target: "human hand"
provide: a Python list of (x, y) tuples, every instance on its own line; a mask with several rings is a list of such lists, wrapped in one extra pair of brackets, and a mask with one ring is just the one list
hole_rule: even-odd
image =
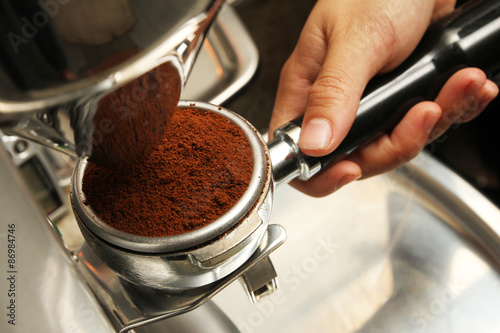
[[(354, 120), (361, 96), (368, 81), (376, 75), (390, 71), (403, 62), (416, 47), (430, 22), (450, 12), (454, 8), (455, 0), (319, 0), (310, 15), (294, 51), (283, 68), (270, 127), (270, 134), (279, 126), (304, 113), (303, 129), (298, 145), (306, 155), (321, 156), (331, 153), (345, 137)], [(476, 117), (498, 93), (498, 87), (486, 78), (485, 74), (478, 69), (468, 68), (457, 73), (449, 79), (434, 102), (423, 102), (413, 107), (391, 133), (383, 136), (330, 167), (306, 182), (295, 181), (291, 184), (308, 195), (319, 196), (326, 195), (356, 179), (369, 177), (393, 169), (417, 155), (429, 140), (435, 139), (454, 123), (464, 122)], [(455, 106), (468, 104), (468, 108)]]

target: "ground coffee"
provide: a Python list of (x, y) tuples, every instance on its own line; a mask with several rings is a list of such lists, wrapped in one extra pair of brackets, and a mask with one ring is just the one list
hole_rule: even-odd
[(178, 103), (181, 90), (181, 82), (178, 70), (168, 61), (107, 95), (100, 100), (96, 113), (93, 118), (94, 128), (91, 139), (92, 149), (90, 160), (104, 166), (116, 169), (129, 166), (138, 162), (151, 154), (152, 150), (158, 143)]
[(215, 220), (234, 206), (247, 189), (252, 176), (253, 158), (249, 142), (241, 128), (222, 116), (210, 111), (202, 111), (192, 108), (183, 108), (176, 110), (159, 144), (155, 145), (150, 155), (143, 160), (126, 168), (116, 169), (108, 168), (90, 161), (84, 175), (83, 188), (87, 202), (102, 219), (116, 229), (136, 235), (154, 237), (170, 236), (185, 233), (206, 225)]

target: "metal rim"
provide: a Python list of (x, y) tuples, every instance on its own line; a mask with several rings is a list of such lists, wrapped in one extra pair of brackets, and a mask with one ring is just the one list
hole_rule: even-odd
[(113, 228), (99, 218), (92, 208), (84, 204), (85, 196), (82, 190), (82, 181), (87, 162), (87, 157), (80, 158), (77, 162), (73, 176), (72, 189), (72, 200), (73, 206), (80, 220), (85, 226), (99, 237), (108, 242), (119, 247), (134, 251), (150, 253), (160, 253), (180, 251), (205, 243), (217, 237), (243, 219), (252, 208), (259, 209), (253, 205), (258, 199), (269, 177), (270, 170), (267, 150), (264, 142), (260, 135), (249, 122), (240, 116), (224, 108), (207, 103), (184, 101), (180, 101), (179, 107), (200, 109), (215, 112), (227, 118), (243, 130), (249, 141), (253, 154), (253, 174), (248, 188), (236, 205), (212, 223), (188, 233), (164, 237), (149, 237), (139, 236), (123, 232)]

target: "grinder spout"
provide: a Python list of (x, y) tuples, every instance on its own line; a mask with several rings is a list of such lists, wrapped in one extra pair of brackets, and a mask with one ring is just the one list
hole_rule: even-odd
[[(136, 112), (136, 106), (141, 105), (141, 99), (150, 98), (152, 94), (171, 93), (179, 95), (206, 34), (224, 1), (220, 0), (193, 0), (185, 1), (165, 0), (146, 3), (138, 0), (72, 1), (46, 1), (26, 0), (20, 5), (18, 1), (8, 0), (0, 2), (0, 30), (6, 38), (0, 44), (0, 129), (72, 155), (84, 156), (91, 155), (96, 146), (106, 146), (106, 136), (112, 141), (126, 137), (123, 132), (129, 133), (124, 146), (141, 145), (141, 136), (135, 135), (144, 130), (143, 123), (155, 120)], [(129, 84), (133, 86), (120, 91), (109, 103), (113, 104), (112, 113), (99, 115), (98, 109), (101, 100)], [(159, 73), (152, 70), (165, 63), (169, 69)], [(113, 151), (115, 147), (105, 148), (103, 154)], [(140, 80), (139, 84), (131, 83), (135, 80)]]

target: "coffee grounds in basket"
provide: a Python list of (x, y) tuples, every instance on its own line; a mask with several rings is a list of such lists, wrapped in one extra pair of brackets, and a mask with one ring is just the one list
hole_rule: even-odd
[(158, 237), (170, 236), (189, 232), (211, 223), (232, 208), (246, 191), (252, 176), (253, 164), (252, 151), (247, 138), (241, 128), (222, 116), (213, 112), (190, 108), (181, 108), (176, 110), (161, 141), (147, 158), (128, 169), (110, 169), (89, 161), (84, 177), (83, 188), (87, 202), (102, 220), (118, 230), (139, 236)]

